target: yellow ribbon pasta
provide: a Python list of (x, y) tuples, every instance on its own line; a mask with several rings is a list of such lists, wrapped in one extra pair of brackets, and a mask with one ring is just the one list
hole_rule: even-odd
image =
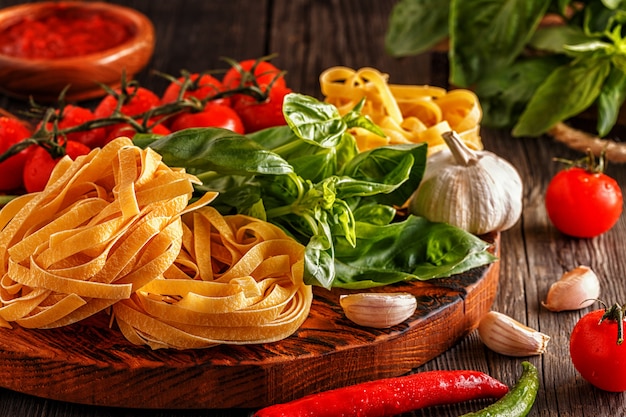
[(303, 283), (304, 246), (286, 235), (280, 228), (264, 221), (242, 215), (224, 216), (208, 205), (218, 193), (208, 193), (190, 205), (194, 185), (198, 179), (182, 170), (167, 167), (156, 152), (135, 147), (130, 139), (122, 137), (73, 161), (67, 156), (57, 164), (43, 192), (23, 195), (13, 200), (0, 210), (0, 326), (11, 328), (13, 323), (28, 328), (52, 328), (72, 324), (104, 310), (112, 311), (115, 323), (130, 342), (157, 348), (185, 349), (210, 347), (219, 344), (265, 343), (282, 339), (294, 333), (308, 316), (312, 301), (312, 287)]
[(277, 226), (254, 218), (241, 215), (221, 216), (213, 207), (203, 207), (193, 212), (183, 214), (183, 229), (182, 248), (177, 259), (161, 278), (152, 281), (133, 294), (130, 299), (121, 301), (113, 306), (115, 319), (127, 339), (137, 344), (146, 344), (154, 348), (170, 348), (181, 349), (210, 347), (217, 344), (246, 344), (271, 342), (282, 339), (294, 333), (308, 316), (312, 300), (312, 288), (303, 282), (304, 247), (288, 236)]
[(382, 129), (387, 137), (381, 137), (362, 128), (355, 128), (354, 132), (359, 150), (363, 151), (377, 147), (391, 144), (414, 143), (428, 143), (430, 155), (446, 148), (441, 133), (452, 130), (456, 131), (471, 148), (478, 149), (484, 148), (480, 136), (480, 123), (482, 112), (477, 96), (469, 90), (459, 89), (447, 91), (442, 88), (430, 86), (388, 84), (388, 75), (371, 68), (362, 68), (358, 70), (340, 66), (328, 68), (320, 76), (320, 86), (326, 102), (335, 105), (341, 114), (345, 114), (351, 110), (365, 97), (365, 103), (362, 113), (367, 116)]
[[(175, 260), (182, 244), (183, 228), (180, 214), (187, 209), (196, 178), (180, 170), (171, 169), (162, 163), (157, 152), (136, 148), (128, 138), (119, 138), (101, 149), (96, 149), (74, 161), (66, 157), (56, 166), (46, 187), (42, 192), (24, 195), (11, 201), (0, 212), (0, 324), (9, 328), (11, 321), (28, 328), (53, 328), (74, 323), (107, 308), (122, 299), (127, 299), (139, 288), (163, 274)], [(214, 196), (208, 196), (202, 203), (206, 203)]]

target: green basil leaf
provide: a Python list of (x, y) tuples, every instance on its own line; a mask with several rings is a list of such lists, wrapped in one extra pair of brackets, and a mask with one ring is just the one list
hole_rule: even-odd
[(374, 201), (384, 204), (400, 206), (404, 204), (420, 183), (426, 166), (427, 150), (427, 144), (407, 144), (381, 147), (363, 152), (358, 155), (349, 163), (345, 167), (341, 174), (358, 180), (394, 186), (391, 193), (379, 194), (373, 197)]
[(390, 16), (384, 42), (387, 53), (395, 57), (400, 57), (419, 54), (426, 51), (444, 39), (448, 36), (449, 1), (433, 0), (401, 0), (394, 5)]
[(278, 175), (292, 173), (293, 169), (290, 164), (278, 155), (265, 149), (250, 139), (226, 129), (214, 128), (192, 128), (175, 132), (152, 141), (148, 146), (161, 155), (164, 163), (171, 167), (183, 167), (192, 173), (204, 171), (217, 171), (223, 174), (246, 174), (253, 173)]
[(554, 70), (570, 60), (564, 57), (553, 55), (521, 59), (511, 65), (508, 69), (487, 75), (477, 83), (475, 90), (480, 99), (483, 112), (482, 124), (487, 127), (502, 128), (509, 128), (513, 127), (537, 89)]
[(444, 223), (433, 223), (421, 217), (409, 216), (406, 220), (382, 226), (357, 222), (357, 246), (352, 246), (338, 239), (335, 245), (335, 263), (336, 277), (333, 286), (354, 289), (367, 288), (415, 279), (424, 280), (445, 277), (493, 262), (495, 258), (487, 252), (489, 244), (471, 234)]
[(295, 135), (304, 140), (314, 142), (320, 146), (327, 147), (337, 146), (347, 128), (347, 125), (335, 106), (319, 101), (312, 97), (294, 93), (290, 93), (284, 97), (283, 110), (287, 123)]
[(626, 98), (626, 73), (616, 67), (612, 69), (603, 86), (597, 100), (598, 114), (597, 130), (600, 137), (606, 136), (616, 124), (621, 107)]
[(551, 2), (543, 0), (451, 0), (450, 13), (450, 40), (451, 44), (450, 77), (452, 83), (461, 87), (471, 86), (485, 74), (505, 67), (512, 63), (528, 42), (539, 24)]
[(512, 131), (514, 136), (539, 136), (547, 131), (558, 122), (565, 120), (578, 114), (589, 107), (598, 96), (611, 67), (610, 60), (606, 58), (592, 57), (585, 59), (580, 59), (556, 69), (536, 91)]
[(571, 45), (582, 44), (592, 40), (579, 26), (571, 25), (555, 25), (553, 26), (541, 27), (536, 30), (529, 42), (529, 46), (536, 50), (547, 52), (554, 54), (566, 54), (565, 45)]

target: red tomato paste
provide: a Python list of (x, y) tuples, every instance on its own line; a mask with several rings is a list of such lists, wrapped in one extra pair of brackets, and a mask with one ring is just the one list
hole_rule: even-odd
[(82, 56), (103, 51), (120, 45), (131, 38), (133, 31), (129, 23), (101, 10), (82, 8), (64, 4), (51, 5), (44, 13), (38, 15), (24, 16), (16, 22), (0, 29), (0, 54), (29, 59), (55, 59)]

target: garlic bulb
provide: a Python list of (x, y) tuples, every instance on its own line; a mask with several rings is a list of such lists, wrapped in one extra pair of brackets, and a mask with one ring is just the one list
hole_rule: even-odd
[(446, 132), (441, 134), (449, 148), (429, 157), (425, 174), (419, 186), (409, 201), (409, 212), (435, 222), (445, 222), (474, 234), (480, 235), (494, 231), (503, 231), (513, 226), (521, 216), (523, 191), (522, 181), (518, 172), (510, 163), (491, 152), (480, 150), (473, 150), (467, 147), (455, 132)]
[(537, 355), (544, 353), (547, 347), (550, 337), (523, 324), (504, 314), (490, 310), (481, 320), (478, 327), (479, 337), (487, 347), (496, 352), (504, 355), (518, 357)]
[(417, 305), (417, 301), (414, 295), (407, 293), (354, 293), (356, 294), (340, 295), (340, 303), (347, 318), (359, 325), (367, 327), (380, 328), (387, 328), (398, 324), (408, 319), (415, 312)]
[(564, 273), (560, 279), (552, 284), (548, 291), (546, 299), (542, 304), (545, 308), (551, 311), (557, 312), (561, 311), (582, 309), (591, 305), (598, 299), (600, 291), (599, 281), (597, 275), (587, 266), (578, 266), (572, 270)]

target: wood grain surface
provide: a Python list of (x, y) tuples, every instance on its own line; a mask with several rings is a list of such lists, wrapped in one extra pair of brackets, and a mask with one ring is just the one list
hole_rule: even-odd
[[(330, 66), (343, 65), (355, 68), (371, 66), (389, 74), (391, 82), (448, 87), (448, 63), (446, 54), (438, 52), (394, 60), (384, 52), (384, 39), (389, 13), (398, 0), (234, 0), (222, 1), (192, 0), (161, 1), (147, 0), (112, 0), (138, 9), (150, 17), (155, 25), (157, 43), (152, 60), (138, 78), (144, 85), (162, 92), (166, 82), (153, 74), (152, 69), (176, 75), (183, 68), (193, 71), (224, 68), (223, 56), (242, 59), (277, 53), (273, 62), (287, 71), (286, 79), (292, 90), (320, 97), (318, 75)], [(544, 195), (548, 182), (562, 166), (552, 161), (553, 157), (576, 158), (581, 154), (548, 137), (532, 138), (513, 138), (508, 131), (484, 128), (481, 132), (485, 147), (510, 161), (519, 171), (524, 183), (524, 208), (521, 220), (511, 229), (501, 234), (500, 244), (502, 249), (498, 289), (493, 308), (551, 336), (545, 355), (526, 358), (539, 368), (541, 385), (536, 402), (528, 417), (589, 417), (626, 415), (626, 395), (598, 391), (581, 378), (569, 360), (569, 333), (578, 319), (593, 307), (581, 311), (553, 313), (541, 307), (549, 286), (565, 272), (581, 264), (589, 265), (600, 278), (602, 299), (612, 302), (626, 302), (626, 256), (626, 218), (624, 214), (611, 232), (594, 239), (575, 239), (562, 235), (552, 227), (545, 212)], [(0, 389), (0, 416), (43, 417), (248, 417), (253, 409), (243, 408), (178, 410), (91, 406), (42, 398), (8, 389)], [(519, 376), (521, 359), (502, 356), (487, 350), (474, 330), (442, 354), (411, 371), (416, 372), (441, 369), (474, 369), (486, 372), (511, 386)], [(485, 402), (454, 405), (414, 411), (402, 417), (455, 417), (482, 407)], [(617, 180), (626, 196), (626, 165), (609, 164), (606, 172)], [(16, 112), (24, 109), (27, 104), (0, 95), (0, 107)], [(315, 381), (319, 388), (334, 383), (333, 375), (329, 370), (328, 378)], [(0, 0), (0, 7), (22, 2), (22, 0)], [(350, 365), (332, 363), (335, 369)], [(164, 385), (163, 390), (172, 389), (170, 385)]]
[[(295, 334), (279, 342), (257, 345), (225, 345), (200, 350), (155, 350), (130, 344), (116, 328), (111, 327), (109, 317), (103, 313), (73, 325), (54, 329), (38, 330), (20, 328), (0, 329), (0, 386), (24, 393), (61, 401), (115, 407), (183, 409), (205, 408), (260, 407), (297, 398), (307, 394), (379, 378), (405, 374), (444, 352), (473, 330), (482, 316), (490, 309), (497, 292), (499, 266), (497, 262), (445, 279), (409, 282), (374, 290), (386, 292), (409, 292), (417, 296), (418, 308), (410, 319), (389, 329), (376, 329), (357, 326), (345, 317), (339, 303), (339, 295), (348, 291), (317, 289), (309, 317)], [(489, 236), (495, 254), (498, 250), (498, 236)]]

